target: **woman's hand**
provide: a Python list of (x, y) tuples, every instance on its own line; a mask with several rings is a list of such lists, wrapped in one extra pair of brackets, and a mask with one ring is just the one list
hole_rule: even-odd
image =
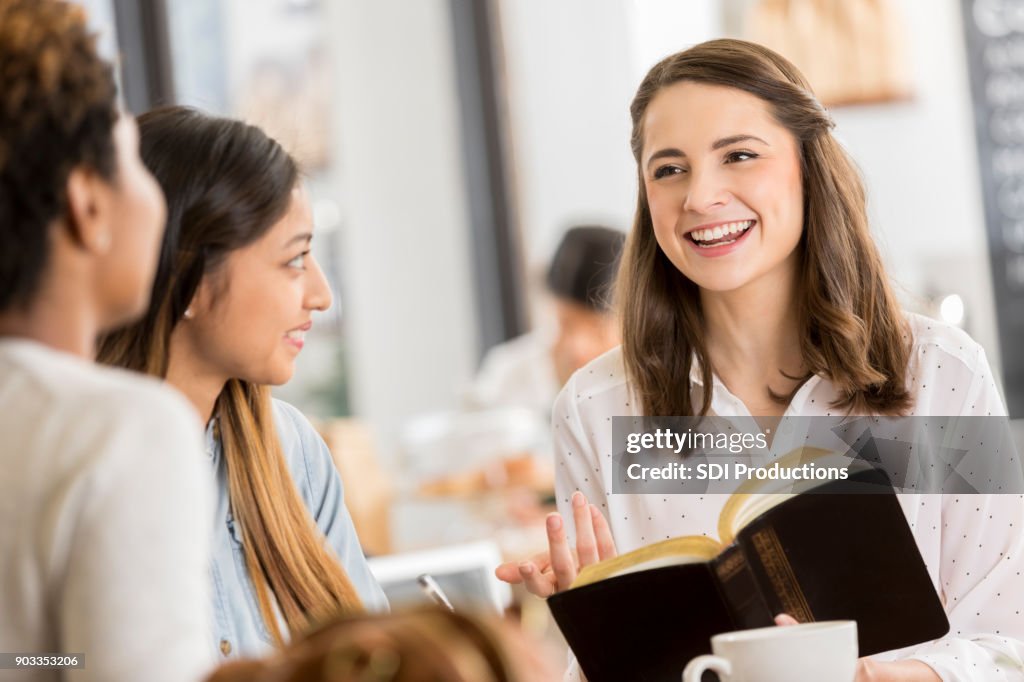
[(499, 566), (494, 573), (503, 581), (514, 584), (523, 583), (529, 592), (543, 598), (569, 588), (581, 568), (615, 556), (617, 554), (607, 521), (594, 504), (589, 504), (582, 493), (576, 491), (572, 498), (572, 509), (576, 532), (576, 546), (574, 550), (569, 547), (565, 532), (565, 525), (560, 514), (556, 512), (549, 514), (546, 519), (549, 552), (519, 563), (507, 562)]
[[(906, 660), (886, 662), (875, 661), (865, 657), (858, 659), (856, 675), (854, 682), (941, 682), (941, 678), (931, 667), (921, 661), (915, 660)], [(775, 617), (775, 624), (781, 626), (797, 625), (798, 621), (787, 614), (780, 614)]]

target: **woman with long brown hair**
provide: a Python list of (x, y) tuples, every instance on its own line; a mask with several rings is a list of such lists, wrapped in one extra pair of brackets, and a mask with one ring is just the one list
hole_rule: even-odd
[[(718, 415), (768, 421), (791, 416), (871, 415), (1006, 415), (985, 351), (959, 329), (900, 311), (869, 230), (863, 185), (854, 164), (830, 132), (834, 124), (796, 68), (779, 55), (754, 43), (716, 39), (668, 57), (649, 70), (632, 102), (632, 146), (639, 176), (637, 209), (617, 285), (624, 344), (574, 374), (554, 406), (559, 514), (548, 517), (550, 554), (540, 560), (501, 566), (499, 575), (544, 597), (571, 584), (580, 566), (671, 536), (714, 534), (725, 495), (612, 495), (612, 416)], [(1024, 556), (1024, 503), (1019, 495), (978, 495), (966, 506), (950, 496), (900, 499), (922, 555), (945, 604), (952, 631), (940, 640), (861, 661), (857, 680), (1020, 679), (1024, 620), (1006, 595), (1021, 593), (1020, 568), (1009, 559)], [(578, 561), (569, 549), (573, 535)]]
[(212, 561), (216, 645), (223, 656), (257, 654), (326, 617), (387, 608), (383, 593), (370, 573), (343, 500), (341, 483), (324, 442), (297, 409), (270, 397), (269, 387), (288, 381), (315, 312), (331, 305), (330, 289), (309, 249), (314, 230), (311, 211), (295, 162), (278, 143), (253, 126), (178, 106), (145, 113), (139, 120), (142, 158), (167, 196), (168, 220), (150, 306), (142, 320), (102, 339), (100, 361), (163, 378), (189, 398), (207, 424), (207, 451), (218, 490)]

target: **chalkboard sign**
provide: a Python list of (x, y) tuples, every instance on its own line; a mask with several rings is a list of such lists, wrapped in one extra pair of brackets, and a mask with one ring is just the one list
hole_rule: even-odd
[(1024, 417), (1024, 0), (961, 0), (983, 193), (986, 224), (1006, 396), (1011, 417)]

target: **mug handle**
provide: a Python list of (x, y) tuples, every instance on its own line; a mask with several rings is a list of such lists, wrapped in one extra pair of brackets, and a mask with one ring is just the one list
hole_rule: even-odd
[(726, 659), (718, 656), (710, 655), (701, 655), (691, 660), (686, 666), (683, 672), (683, 682), (700, 682), (702, 676), (705, 671), (711, 670), (721, 677), (731, 675), (731, 663)]

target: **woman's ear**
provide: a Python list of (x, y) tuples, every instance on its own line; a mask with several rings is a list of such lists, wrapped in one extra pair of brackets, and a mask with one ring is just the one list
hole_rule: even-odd
[(201, 278), (186, 309), (185, 318), (190, 320), (202, 316), (211, 309), (214, 297), (214, 284), (211, 280), (214, 278), (209, 274), (204, 274)]
[(70, 172), (66, 186), (66, 229), (71, 240), (75, 245), (98, 256), (106, 255), (111, 249), (113, 238), (112, 229), (108, 217), (110, 203), (109, 196), (111, 189), (107, 181), (103, 180), (96, 172), (83, 167), (76, 167)]

